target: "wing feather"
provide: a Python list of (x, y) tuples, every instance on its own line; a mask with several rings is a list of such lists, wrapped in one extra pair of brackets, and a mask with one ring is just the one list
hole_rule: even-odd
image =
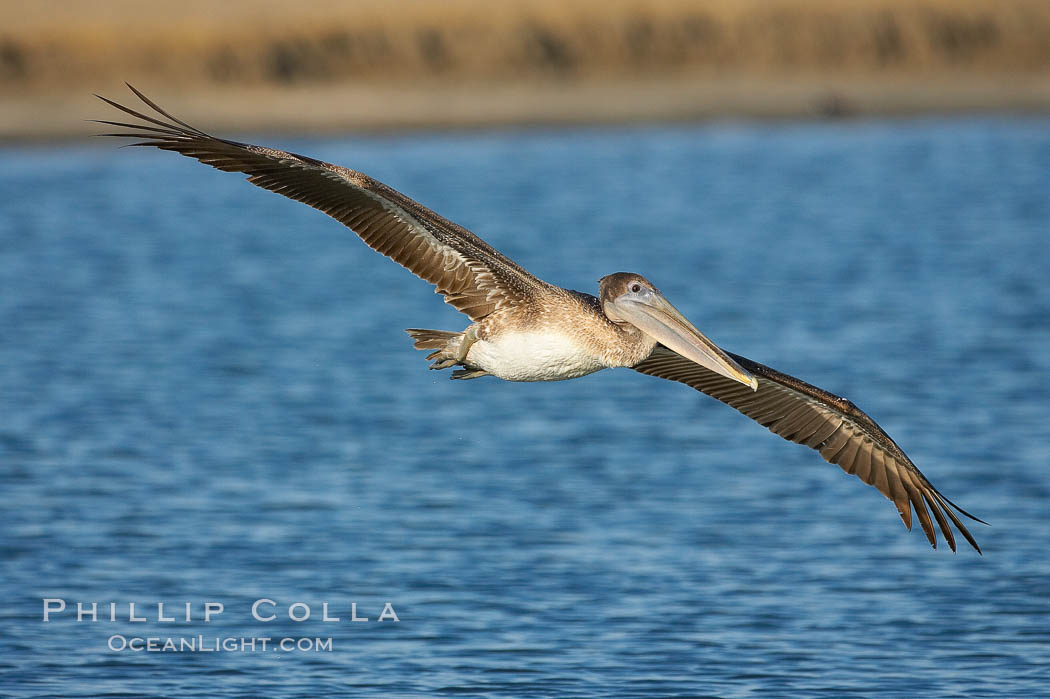
[(641, 373), (684, 383), (733, 407), (786, 439), (818, 450), (825, 459), (876, 488), (895, 504), (906, 527), (911, 530), (913, 510), (932, 547), (937, 547), (936, 521), (951, 550), (956, 551), (956, 541), (949, 524), (949, 520), (975, 550), (981, 551), (974, 538), (952, 510), (976, 521), (981, 521), (957, 506), (939, 492), (887, 434), (852, 402), (758, 363), (730, 353), (731, 357), (759, 379), (757, 391), (715, 373), (659, 345), (648, 358), (633, 368)]
[(214, 137), (172, 116), (132, 86), (128, 86), (138, 98), (157, 114), (153, 117), (100, 96), (103, 101), (137, 120), (133, 123), (104, 120), (98, 122), (129, 130), (101, 135), (145, 139), (129, 145), (150, 146), (191, 157), (220, 170), (243, 172), (251, 183), (316, 208), (344, 224), (360, 236), (366, 244), (432, 284), (445, 300), (476, 322), (507, 304), (528, 302), (538, 288), (549, 287), (469, 231), (444, 218), (406, 196), (364, 174), (297, 154)]

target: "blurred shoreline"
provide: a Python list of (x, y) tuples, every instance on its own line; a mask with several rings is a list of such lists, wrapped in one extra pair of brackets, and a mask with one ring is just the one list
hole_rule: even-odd
[[(320, 135), (348, 132), (523, 126), (604, 125), (650, 122), (679, 122), (726, 119), (837, 119), (887, 116), (990, 114), (1050, 114), (1050, 80), (1022, 76), (1009, 80), (943, 79), (933, 84), (921, 81), (836, 81), (832, 79), (761, 80), (747, 77), (732, 81), (698, 80), (615, 81), (562, 85), (456, 85), (444, 87), (304, 86), (276, 90), (260, 88), (191, 88), (139, 83), (135, 86), (179, 118), (212, 132)], [(88, 119), (121, 120), (122, 115), (84, 90), (68, 95), (39, 94), (0, 104), (0, 143), (83, 139), (110, 129)], [(106, 84), (98, 93), (137, 110), (146, 108), (124, 85)]]
[(805, 118), (993, 112), (1050, 113), (1050, 3), (1043, 0), (761, 0), (653, 0), (642, 5), (626, 0), (560, 2), (528, 0), (495, 4), (472, 0), (389, 0), (384, 3), (326, 0), (293, 7), (275, 0), (184, 1), (175, 6), (119, 0), (44, 0), (28, 5), (0, 0), (0, 141), (76, 139), (100, 131), (84, 119), (113, 117), (113, 111), (90, 96), (96, 92), (131, 105), (135, 100), (122, 84), (126, 79), (183, 119), (220, 132), (336, 133), (345, 131), (521, 125), (595, 124), (735, 118)]

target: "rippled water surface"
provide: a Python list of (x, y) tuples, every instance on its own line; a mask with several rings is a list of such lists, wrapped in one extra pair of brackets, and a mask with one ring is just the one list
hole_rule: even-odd
[[(806, 449), (781, 440), (725, 406), (681, 386), (619, 369), (564, 383), (453, 382), (427, 366), (401, 329), (466, 325), (429, 288), (317, 212), (175, 155), (105, 144), (0, 150), (0, 689), (5, 695), (421, 695), (590, 696), (594, 695), (1017, 696), (1050, 693), (1050, 285), (1050, 121), (925, 120), (833, 124), (717, 125), (582, 131), (488, 132), (272, 143), (364, 170), (467, 226), (548, 282), (593, 292), (599, 276), (622, 269), (643, 273), (720, 345), (851, 398), (878, 420), (945, 494), (992, 525), (972, 527), (985, 552), (931, 550), (920, 531), (906, 532), (889, 500)], [(183, 652), (110, 650), (133, 638), (192, 639), (209, 648), (224, 638), (321, 639), (322, 650)], [(98, 622), (76, 620), (76, 603), (98, 602)], [(44, 624), (43, 599), (68, 605)], [(225, 605), (208, 623), (201, 618), (208, 602)]]

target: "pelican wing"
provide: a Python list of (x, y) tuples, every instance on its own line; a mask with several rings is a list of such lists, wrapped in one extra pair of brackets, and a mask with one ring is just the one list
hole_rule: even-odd
[(98, 120), (103, 123), (130, 130), (102, 135), (144, 139), (135, 146), (152, 146), (191, 157), (220, 170), (246, 173), (251, 183), (306, 204), (327, 214), (357, 233), (365, 243), (435, 286), (450, 304), (474, 320), (480, 320), (505, 304), (527, 301), (535, 289), (547, 286), (469, 231), (435, 213), (406, 196), (364, 174), (301, 155), (214, 137), (173, 117), (133, 87), (128, 86), (157, 116), (149, 116), (100, 96), (102, 100), (140, 121), (133, 123)]
[(956, 550), (955, 538), (949, 525), (949, 519), (966, 540), (980, 553), (977, 543), (953, 510), (976, 521), (982, 521), (958, 507), (939, 492), (887, 434), (869, 417), (850, 401), (743, 357), (726, 353), (758, 379), (758, 390), (717, 374), (659, 345), (649, 357), (633, 368), (641, 373), (683, 383), (711, 396), (747, 415), (783, 438), (818, 450), (824, 459), (874, 486), (895, 504), (907, 528), (911, 529), (913, 508), (930, 543), (936, 548), (937, 536), (930, 515), (931, 511), (951, 549)]

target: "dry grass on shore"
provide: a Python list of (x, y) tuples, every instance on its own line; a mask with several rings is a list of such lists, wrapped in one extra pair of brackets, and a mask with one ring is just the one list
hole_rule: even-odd
[[(485, 0), (389, 0), (382, 2), (319, 0), (303, 3), (269, 0), (183, 0), (177, 4), (123, 0), (39, 0), (33, 3), (0, 0), (0, 91), (10, 103), (0, 106), (0, 136), (17, 132), (21, 104), (61, 103), (63, 93), (108, 90), (126, 80), (157, 90), (200, 96), (239, 92), (253, 96), (330, 91), (356, 95), (361, 104), (418, 94), (415, 122), (427, 122), (422, 110), (437, 100), (435, 122), (461, 120), (464, 116), (440, 104), (440, 94), (454, 91), (466, 103), (481, 101), (472, 114), (500, 116), (518, 104), (535, 117), (538, 99), (569, 99), (566, 115), (589, 109), (572, 101), (575, 88), (598, 90), (634, 85), (698, 92), (685, 107), (671, 98), (649, 97), (655, 116), (719, 111), (699, 104), (706, 99), (727, 99), (737, 110), (761, 102), (758, 113), (779, 111), (756, 96), (741, 95), (738, 86), (763, 85), (766, 92), (784, 92), (785, 112), (810, 111), (825, 92), (832, 112), (845, 94), (850, 109), (867, 109), (857, 86), (866, 84), (891, 96), (890, 102), (970, 107), (985, 99), (1035, 108), (1050, 106), (1050, 3), (1045, 0), (617, 0), (524, 0), (496, 3)], [(596, 118), (608, 112), (611, 95), (590, 107)], [(507, 106), (486, 103), (485, 94), (503, 94)], [(941, 95), (915, 86), (945, 85)], [(803, 86), (804, 97), (794, 96), (792, 85)], [(637, 107), (626, 118), (645, 116)], [(531, 89), (535, 99), (520, 97)]]
[(29, 4), (8, 0), (0, 4), (0, 83), (8, 88), (29, 88), (111, 78), (145, 78), (181, 83), (291, 84), (342, 81), (390, 81), (526, 79), (620, 77), (670, 71), (791, 73), (806, 72), (920, 73), (940, 70), (1033, 71), (1050, 69), (1050, 2), (1043, 0), (710, 0), (706, 2), (616, 0), (485, 2), (478, 0), (390, 0), (384, 3), (315, 0), (310, 3), (259, 1), (154, 3), (123, 0), (40, 1)]

